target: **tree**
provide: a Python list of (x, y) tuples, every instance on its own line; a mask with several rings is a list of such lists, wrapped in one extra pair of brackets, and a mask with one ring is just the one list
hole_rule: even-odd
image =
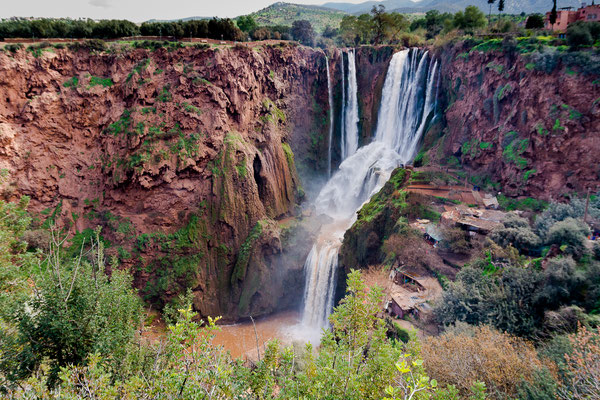
[(556, 23), (557, 17), (557, 0), (553, 0), (553, 7), (552, 9), (549, 17), (549, 21), (552, 26)]
[(526, 252), (537, 249), (541, 244), (541, 239), (534, 233), (526, 219), (520, 217), (510, 212), (505, 218), (502, 226), (494, 229), (490, 237), (494, 242), (503, 247), (513, 246), (522, 252)]
[(525, 28), (528, 29), (543, 29), (544, 27), (544, 17), (540, 14), (531, 14), (527, 19)]
[(545, 308), (555, 309), (561, 305), (571, 303), (585, 283), (585, 276), (582, 272), (578, 271), (575, 261), (570, 257), (562, 257), (549, 260), (544, 271), (542, 276), (543, 284), (537, 295), (536, 301), (542, 303)]
[(488, 23), (488, 24), (491, 23), (491, 14), (492, 6), (495, 2), (495, 0), (487, 0), (487, 1), (489, 5)]
[(487, 21), (484, 14), (475, 6), (467, 6), (464, 12), (459, 11), (454, 15), (453, 24), (454, 27), (459, 29), (471, 31), (485, 26)]
[(504, 10), (505, 6), (505, 0), (499, 0), (498, 5), (498, 10), (501, 14)]
[(583, 22), (579, 21), (569, 25), (567, 29), (567, 42), (574, 50), (582, 46), (591, 46), (594, 42), (594, 38), (590, 29), (590, 27), (594, 23)]
[(249, 16), (243, 16), (239, 17), (236, 21), (236, 23), (240, 30), (246, 33), (250, 33), (254, 31), (254, 30), (258, 28), (258, 25), (254, 19), (251, 15), (247, 15)]
[(381, 43), (384, 37), (387, 23), (386, 19), (385, 6), (380, 4), (379, 6), (373, 6), (371, 12), (372, 17), (373, 21), (373, 38), (376, 45)]
[(293, 22), (291, 32), (293, 38), (303, 44), (311, 47), (314, 43), (315, 33), (312, 26), (310, 22), (306, 20), (297, 20)]
[(586, 251), (585, 241), (589, 232), (589, 227), (581, 221), (570, 217), (562, 221), (557, 222), (549, 229), (547, 236), (547, 244), (551, 245), (554, 244), (560, 246), (563, 252), (572, 256), (577, 259), (581, 258)]
[(403, 15), (394, 11), (393, 13), (387, 13), (385, 16), (386, 29), (385, 30), (385, 35), (387, 39), (393, 42), (398, 41), (400, 33), (408, 30), (410, 26), (410, 23), (407, 18)]
[(324, 30), (322, 36), (326, 38), (332, 38), (338, 35), (339, 31), (339, 29), (332, 28), (330, 25), (327, 25)]

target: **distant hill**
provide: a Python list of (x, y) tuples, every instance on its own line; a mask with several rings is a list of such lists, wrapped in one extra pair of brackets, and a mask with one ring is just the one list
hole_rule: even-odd
[(145, 22), (153, 23), (154, 22), (173, 22), (180, 21), (184, 22), (194, 20), (205, 20), (213, 18), (211, 17), (192, 16), (194, 17), (189, 17), (177, 19), (169, 20), (151, 19)]
[[(474, 5), (487, 13), (489, 7), (486, 0), (424, 0), (420, 1), (402, 0), (386, 0), (382, 1), (369, 1), (357, 4), (347, 3), (338, 3), (330, 2), (323, 4), (323, 7), (334, 9), (352, 14), (368, 13), (371, 9), (373, 5), (383, 4), (388, 11), (396, 11), (404, 13), (424, 12), (434, 9), (444, 12), (454, 12), (462, 10), (467, 6)], [(509, 14), (532, 13), (544, 13), (551, 10), (552, 6), (552, 0), (506, 0), (505, 13)], [(558, 0), (558, 7), (580, 7), (582, 2), (578, 0)]]
[(291, 26), (295, 20), (309, 20), (317, 32), (322, 32), (327, 25), (336, 28), (338, 27), (343, 17), (349, 13), (346, 12), (321, 6), (302, 5), (278, 2), (261, 10), (251, 14), (260, 25), (287, 25)]

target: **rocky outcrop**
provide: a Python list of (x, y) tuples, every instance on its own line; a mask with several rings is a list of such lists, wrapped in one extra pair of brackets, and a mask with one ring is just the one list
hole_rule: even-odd
[(294, 161), (293, 148), (303, 160), (309, 153), (304, 146), (311, 134), (324, 137), (327, 127), (312, 122), (322, 120), (320, 104), (327, 99), (323, 52), (285, 44), (244, 47), (160, 49), (153, 52), (116, 47), (99, 54), (55, 48), (36, 57), (24, 50), (13, 55), (0, 52), (0, 167), (8, 176), (0, 188), (3, 199), (14, 200), (23, 195), (31, 196), (31, 211), (40, 225), (52, 222), (70, 232), (73, 243), (81, 243), (95, 226), (101, 225), (108, 252), (134, 271), (136, 284), (147, 300), (163, 305), (188, 288), (193, 291), (195, 308), (203, 315), (223, 315), (228, 320), (265, 314), (295, 302), (303, 287), (302, 263), (308, 250), (283, 251), (282, 240), (291, 230), (287, 219), (296, 215), (296, 207), (303, 194)]
[(598, 158), (600, 151), (600, 76), (587, 73), (586, 63), (595, 62), (587, 57), (576, 58), (577, 54), (565, 53), (522, 55), (507, 47), (496, 51), (483, 47), (471, 49), (463, 43), (444, 50), (440, 55), (443, 62), (442, 73), (442, 92), (445, 96), (444, 115), (447, 126), (445, 134), (431, 153), (431, 159), (443, 154), (443, 161), (451, 165), (462, 165), (469, 173), (474, 183), (492, 186), (510, 196), (524, 195), (543, 198), (558, 198), (564, 194), (599, 189), (600, 173)]

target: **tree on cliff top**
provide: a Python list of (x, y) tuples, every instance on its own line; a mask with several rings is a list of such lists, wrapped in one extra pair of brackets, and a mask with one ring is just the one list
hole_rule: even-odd
[(237, 25), (242, 31), (246, 33), (250, 33), (259, 27), (257, 23), (252, 16), (248, 15), (249, 16), (240, 16), (236, 21)]
[(312, 46), (314, 44), (315, 34), (314, 30), (310, 22), (306, 20), (299, 20), (293, 22), (291, 32), (293, 38), (303, 44), (308, 46)]
[(478, 7), (472, 6), (467, 6), (464, 12), (460, 11), (455, 14), (453, 19), (452, 24), (455, 28), (467, 31), (472, 31), (479, 28), (483, 28), (486, 24), (486, 19), (484, 13), (480, 11)]

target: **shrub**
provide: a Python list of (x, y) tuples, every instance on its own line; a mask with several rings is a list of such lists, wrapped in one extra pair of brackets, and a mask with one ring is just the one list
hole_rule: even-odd
[(442, 238), (443, 236), (442, 246), (447, 249), (455, 253), (462, 254), (468, 254), (472, 247), (468, 239), (467, 233), (463, 230), (457, 227), (444, 227), (442, 230)]
[(553, 258), (546, 264), (546, 268), (542, 275), (543, 285), (537, 295), (537, 301), (541, 303), (547, 308), (555, 308), (562, 304), (568, 303), (572, 299), (583, 284), (585, 279), (583, 273), (577, 271), (575, 261), (570, 257)]
[[(463, 267), (457, 275), (455, 282), (451, 283), (434, 307), (434, 312), (439, 322), (443, 325), (450, 325), (459, 321), (474, 325), (489, 324), (494, 326), (498, 329), (514, 334), (524, 336), (533, 335), (537, 330), (541, 317), (535, 307), (535, 292), (541, 281), (541, 275), (534, 270), (510, 266), (496, 272), (487, 266), (493, 263), (484, 259), (472, 266)], [(492, 272), (486, 274), (484, 267)]]
[(5, 49), (5, 50), (15, 53), (19, 50), (23, 49), (24, 46), (22, 44), (18, 43), (16, 44), (9, 44), (4, 47)]
[(521, 252), (537, 248), (541, 245), (541, 240), (532, 230), (527, 220), (514, 214), (508, 214), (502, 226), (495, 229), (490, 236), (492, 240), (502, 247), (513, 246)]
[(581, 258), (587, 249), (585, 243), (588, 233), (589, 235), (589, 227), (581, 221), (573, 218), (568, 218), (566, 219), (555, 223), (549, 230), (547, 236), (547, 244), (555, 244), (561, 246), (561, 250), (565, 253), (571, 255), (576, 258)]
[(533, 385), (536, 375), (536, 371), (542, 370), (543, 366), (533, 345), (526, 341), (506, 333), (501, 332), (488, 326), (474, 327), (459, 323), (455, 328), (448, 329), (445, 333), (437, 337), (427, 337), (422, 343), (422, 352), (427, 373), (432, 377), (443, 383), (455, 385), (461, 392), (466, 393), (474, 382), (479, 381), (485, 382), (491, 398), (498, 398), (515, 397), (523, 381)]
[(567, 42), (571, 47), (576, 49), (582, 46), (588, 46), (593, 44), (593, 39), (589, 30), (583, 24), (578, 22), (573, 24), (570, 24), (567, 30)]
[(79, 42), (71, 43), (67, 46), (74, 51), (83, 50), (101, 52), (106, 50), (106, 44), (103, 40), (97, 39), (90, 39), (92, 40), (87, 40), (83, 42)]
[(594, 257), (598, 260), (600, 260), (600, 243), (596, 242), (593, 246), (593, 253)]
[(525, 27), (527, 29), (543, 29), (544, 27), (544, 17), (540, 14), (531, 14), (527, 19)]
[(28, 249), (37, 249), (48, 250), (50, 242), (50, 232), (45, 229), (37, 229), (25, 231), (23, 235), (23, 239), (28, 245)]
[(547, 47), (542, 50), (543, 51), (533, 53), (531, 56), (531, 60), (533, 65), (536, 70), (544, 72), (547, 74), (551, 74), (555, 69), (558, 65), (559, 61), (559, 55), (556, 49)]
[(582, 325), (577, 333), (569, 335), (569, 341), (573, 351), (565, 355), (566, 365), (568, 370), (567, 381), (559, 387), (559, 394), (561, 399), (596, 399), (600, 398), (600, 387), (597, 382), (600, 382), (600, 333), (596, 330), (589, 329)]
[[(549, 204), (545, 211), (536, 219), (535, 228), (538, 234), (541, 238), (545, 239), (550, 227), (559, 221), (561, 221), (567, 218), (582, 218), (584, 214), (585, 208), (586, 200), (578, 197), (571, 199), (570, 203), (553, 203)], [(591, 217), (596, 219), (600, 218), (600, 196), (592, 196), (590, 200), (588, 212)]]

